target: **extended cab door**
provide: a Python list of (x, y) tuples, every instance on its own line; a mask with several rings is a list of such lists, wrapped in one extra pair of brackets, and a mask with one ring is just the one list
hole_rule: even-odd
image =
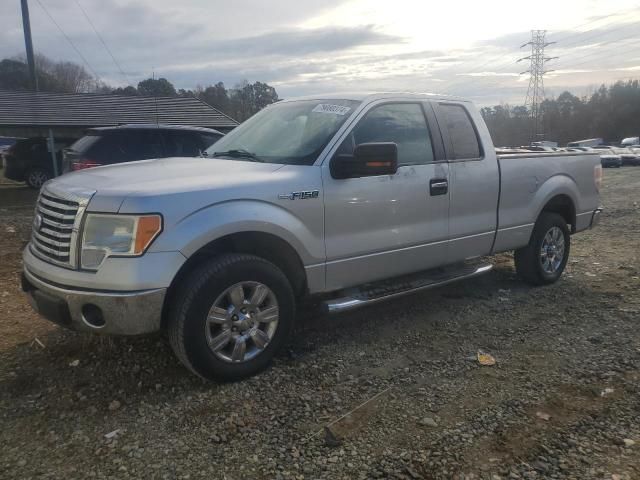
[(497, 212), (500, 187), (500, 181), (497, 159), (489, 133), (478, 111), (468, 102), (434, 102), (434, 107), (440, 127), (449, 165), (450, 187), (449, 262), (456, 262), (489, 254), (492, 249), (497, 223)]
[[(322, 167), (325, 208), (326, 284), (328, 291), (417, 271), (446, 263), (447, 253), (449, 194), (448, 188), (449, 174), (441, 139), (436, 126), (433, 111), (429, 102), (384, 100), (375, 102), (359, 114), (352, 128), (344, 133), (332, 154)], [(393, 142), (397, 144), (399, 169), (396, 174), (345, 179), (332, 179), (329, 160), (340, 154), (352, 154), (356, 145), (371, 142)]]

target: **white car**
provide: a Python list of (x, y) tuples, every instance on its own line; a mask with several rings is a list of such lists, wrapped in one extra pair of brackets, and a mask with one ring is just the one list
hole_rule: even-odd
[(614, 147), (602, 145), (593, 147), (594, 150), (601, 154), (600, 156), (602, 167), (620, 168), (622, 165), (622, 158), (619, 152)]

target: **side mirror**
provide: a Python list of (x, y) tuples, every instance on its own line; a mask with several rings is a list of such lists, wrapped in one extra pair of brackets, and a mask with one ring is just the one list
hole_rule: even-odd
[(353, 155), (347, 154), (340, 154), (333, 157), (330, 164), (330, 170), (333, 178), (338, 179), (357, 178), (371, 176), (392, 175), (396, 173), (398, 168), (397, 151), (397, 147), (396, 143), (389, 142), (379, 143), (367, 143), (356, 145)]

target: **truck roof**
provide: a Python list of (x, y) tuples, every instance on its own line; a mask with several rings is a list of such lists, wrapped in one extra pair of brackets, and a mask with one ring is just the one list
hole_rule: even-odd
[(290, 98), (282, 101), (318, 100), (329, 100), (333, 99), (361, 101), (371, 101), (383, 99), (400, 98), (442, 100), (449, 100), (467, 102), (471, 101), (460, 97), (442, 94), (410, 92), (340, 92), (338, 93), (329, 93), (310, 95)]

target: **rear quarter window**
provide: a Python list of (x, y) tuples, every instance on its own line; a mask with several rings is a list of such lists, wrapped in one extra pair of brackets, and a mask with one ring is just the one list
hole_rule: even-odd
[(206, 133), (208, 134), (200, 134), (200, 138), (201, 138), (204, 149), (208, 148), (220, 139), (223, 135), (214, 134), (210, 134)]
[(462, 159), (477, 159), (481, 157), (481, 149), (474, 126), (467, 111), (462, 105), (452, 104), (440, 104), (439, 107), (445, 119), (446, 126), (448, 130), (453, 150), (453, 159), (459, 160)]
[(87, 150), (101, 138), (99, 135), (87, 135), (82, 137), (75, 142), (69, 147), (76, 152), (83, 153), (87, 151)]

